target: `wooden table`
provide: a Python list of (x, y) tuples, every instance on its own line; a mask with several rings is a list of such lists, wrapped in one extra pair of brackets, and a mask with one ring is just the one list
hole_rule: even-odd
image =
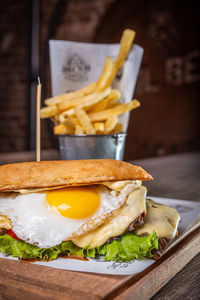
[[(167, 197), (183, 199), (187, 200), (200, 201), (200, 153), (187, 153), (161, 157), (144, 159), (130, 162), (142, 166), (153, 175), (155, 181), (146, 183), (148, 190), (148, 194), (154, 196)], [(176, 300), (181, 299), (200, 299), (200, 254), (198, 254), (158, 292), (151, 299), (155, 300), (168, 299)], [(91, 297), (83, 292), (76, 295), (73, 289), (73, 299), (82, 295), (80, 299), (113, 299), (113, 296), (109, 298), (106, 294), (106, 290), (109, 286), (116, 287), (122, 281), (118, 276), (96, 275), (97, 274), (86, 275), (83, 273), (67, 272), (69, 276), (62, 280), (63, 292), (60, 288), (60, 295), (64, 293), (64, 285), (66, 286), (65, 293), (68, 291), (65, 297), (60, 296), (59, 299), (72, 299), (72, 296), (67, 297), (68, 292), (70, 296), (70, 280), (72, 280), (71, 285), (75, 290), (81, 286), (85, 285), (86, 290), (91, 288)], [(23, 277), (20, 283), (23, 287), (25, 300), (28, 296), (31, 299), (56, 299), (59, 292), (59, 286), (56, 285), (55, 273), (62, 279), (65, 271), (60, 270), (56, 273), (53, 269), (50, 276), (45, 270), (49, 268), (43, 268), (41, 273), (35, 280), (35, 285), (38, 289), (37, 292), (33, 286), (33, 290), (35, 294), (30, 294), (32, 285), (34, 285), (34, 279), (31, 284), (30, 278), (25, 277), (27, 286), (23, 284)], [(10, 260), (1, 265), (0, 276), (6, 273), (9, 289), (2, 293), (2, 298), (0, 292), (0, 299), (17, 299), (21, 299), (19, 295), (18, 285), (14, 280), (16, 270)], [(16, 155), (0, 155), (0, 163), (14, 162), (34, 159), (34, 153), (20, 153)], [(58, 151), (49, 151), (43, 152), (43, 159), (59, 159)], [(22, 273), (28, 270), (33, 277), (38, 267), (23, 263), (21, 269)], [(132, 288), (130, 287), (115, 298), (117, 299), (134, 299), (134, 297), (129, 295), (128, 291)], [(46, 279), (48, 275), (49, 287), (53, 285), (55, 297), (51, 298), (51, 294), (48, 288), (48, 282), (40, 284), (41, 277)], [(107, 296), (100, 296), (94, 297), (94, 293), (98, 295), (103, 294)], [(8, 298), (4, 295), (10, 294)]]
[[(154, 181), (146, 183), (149, 195), (174, 198), (187, 200), (200, 201), (200, 153), (193, 153), (189, 154), (180, 154), (162, 157), (138, 160), (132, 162), (132, 163), (141, 165), (146, 170), (154, 177)], [(189, 263), (152, 298), (152, 300), (173, 299), (173, 300), (186, 299), (200, 299), (200, 254), (199, 254)]]

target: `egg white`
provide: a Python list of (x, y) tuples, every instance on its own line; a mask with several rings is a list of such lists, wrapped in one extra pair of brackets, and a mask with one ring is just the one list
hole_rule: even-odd
[(5, 215), (11, 220), (12, 225), (12, 229), (17, 236), (24, 241), (38, 246), (41, 248), (46, 248), (55, 246), (68, 239), (73, 236), (78, 236), (83, 234), (92, 230), (101, 224), (111, 215), (113, 211), (121, 207), (126, 200), (128, 195), (134, 188), (134, 184), (127, 184), (120, 193), (109, 189), (101, 185), (92, 187), (98, 190), (100, 197), (100, 205), (93, 215), (83, 219), (75, 219), (64, 217), (51, 208), (46, 200), (46, 193), (32, 193), (24, 195), (19, 194), (17, 197), (9, 196), (5, 197), (5, 193), (0, 195), (0, 214)]

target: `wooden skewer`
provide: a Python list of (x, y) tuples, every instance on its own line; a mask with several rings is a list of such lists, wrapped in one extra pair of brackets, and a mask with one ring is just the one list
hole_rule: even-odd
[(40, 161), (41, 157), (41, 144), (40, 146), (41, 139), (40, 134), (41, 136), (40, 123), (40, 116), (41, 98), (41, 87), (40, 78), (38, 77), (37, 94), (36, 111), (36, 161)]

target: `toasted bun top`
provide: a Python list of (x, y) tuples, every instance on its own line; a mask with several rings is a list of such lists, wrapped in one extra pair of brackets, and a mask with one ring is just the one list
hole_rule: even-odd
[(23, 189), (34, 188), (39, 188), (54, 187), (87, 184), (93, 184), (108, 181), (137, 180), (150, 180), (153, 178), (147, 172), (140, 167), (121, 161), (109, 159), (98, 159), (94, 160), (85, 160), (63, 161), (52, 161), (28, 162), (4, 165), (0, 166), (0, 192), (6, 191)]

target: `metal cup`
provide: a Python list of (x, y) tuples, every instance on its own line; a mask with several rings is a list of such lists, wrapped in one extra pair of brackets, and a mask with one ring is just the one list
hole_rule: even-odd
[(85, 135), (87, 134), (79, 135), (59, 135), (59, 139), (61, 158), (63, 160), (68, 160), (91, 159), (100, 159), (107, 158), (119, 160), (123, 160), (123, 158), (127, 133), (116, 133), (118, 134), (100, 135)]

